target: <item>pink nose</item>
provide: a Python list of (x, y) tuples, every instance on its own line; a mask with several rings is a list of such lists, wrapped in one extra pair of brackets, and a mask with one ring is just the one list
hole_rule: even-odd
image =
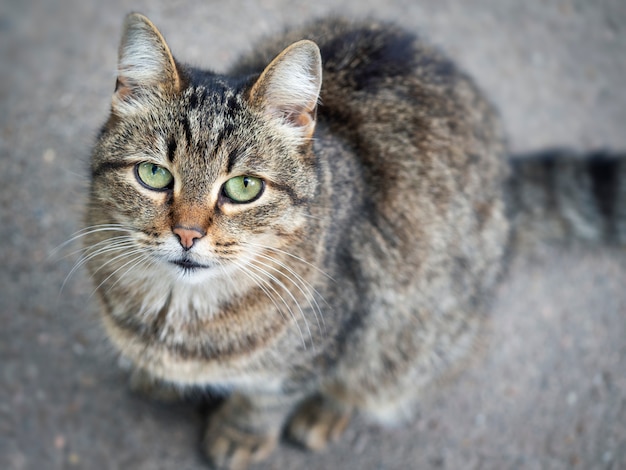
[(177, 226), (173, 228), (173, 232), (178, 238), (181, 245), (185, 250), (189, 250), (194, 244), (196, 240), (201, 238), (205, 236), (205, 232), (198, 228), (190, 227)]

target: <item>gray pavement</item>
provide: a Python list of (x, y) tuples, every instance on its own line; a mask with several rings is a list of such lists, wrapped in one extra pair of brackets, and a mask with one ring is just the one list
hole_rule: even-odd
[[(81, 268), (63, 283), (77, 259), (72, 247), (51, 258), (49, 253), (79, 228), (86, 185), (89, 147), (107, 113), (114, 80), (116, 51), (123, 16), (132, 9), (146, 14), (161, 28), (179, 59), (221, 70), (254, 44), (254, 38), (322, 14), (369, 15), (398, 21), (442, 46), (477, 78), (501, 111), (514, 151), (525, 152), (562, 144), (578, 149), (601, 147), (626, 150), (626, 3), (622, 0), (551, 0), (547, 1), (491, 0), (453, 1), (444, 0), (328, 1), (160, 1), (0, 0), (0, 318), (0, 469), (205, 469), (198, 447), (202, 425), (200, 404), (158, 405), (130, 394), (125, 377), (97, 322), (95, 297), (86, 272)], [(260, 469), (626, 469), (626, 251), (622, 248), (541, 246), (516, 256), (494, 302), (492, 338), (486, 357), (445, 387), (424, 396), (418, 416), (407, 427), (390, 430), (374, 427), (357, 418), (342, 441), (321, 454), (308, 454), (284, 444)]]

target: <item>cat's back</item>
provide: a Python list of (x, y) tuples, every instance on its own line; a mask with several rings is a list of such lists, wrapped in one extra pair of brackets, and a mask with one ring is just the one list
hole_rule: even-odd
[[(505, 146), (497, 114), (472, 80), (441, 52), (412, 32), (384, 22), (370, 21), (353, 22), (341, 19), (323, 19), (262, 43), (233, 68), (233, 73), (257, 73), (286, 46), (300, 39), (313, 40), (319, 47), (324, 64), (315, 145), (316, 155), (330, 166), (334, 184), (324, 190), (347, 196), (350, 190), (359, 193), (349, 201), (353, 209), (343, 233), (368, 261), (380, 269), (378, 275), (370, 270), (374, 283), (384, 279), (413, 279), (408, 283), (425, 282), (422, 288), (445, 296), (461, 287), (470, 296), (492, 283), (499, 264), (491, 262), (501, 256), (508, 232), (501, 201), (502, 182), (505, 176)], [(452, 263), (460, 273), (454, 280), (444, 273), (449, 271)], [(429, 280), (440, 277), (445, 280), (434, 289)]]
[(494, 128), (494, 135), (482, 137), (500, 140), (500, 132), (494, 111), (469, 77), (435, 47), (412, 32), (391, 23), (376, 21), (355, 21), (325, 18), (265, 40), (257, 44), (252, 52), (241, 58), (231, 69), (233, 75), (260, 73), (268, 63), (290, 44), (302, 39), (312, 40), (319, 46), (323, 63), (323, 77), (318, 116), (321, 121), (332, 122), (334, 131), (349, 134), (357, 129), (360, 123), (393, 121), (401, 127), (394, 130), (431, 131), (430, 124), (443, 119), (453, 130), (462, 131), (470, 118), (481, 121), (472, 123)]
[(503, 157), (505, 150), (498, 115), (471, 79), (440, 51), (414, 33), (390, 23), (374, 21), (350, 21), (342, 19), (321, 19), (304, 27), (261, 42), (252, 53), (242, 58), (232, 69), (233, 74), (257, 73), (286, 46), (301, 39), (313, 40), (319, 46), (323, 63), (322, 86), (317, 114), (320, 128), (316, 136), (320, 148), (324, 146), (324, 134), (332, 133), (347, 141), (363, 164), (366, 174), (375, 174), (379, 190), (385, 190), (381, 183), (402, 178), (405, 165), (420, 166), (419, 172), (428, 172), (432, 158), (452, 173), (467, 173), (464, 168), (467, 164), (476, 165), (485, 176), (476, 188), (483, 188), (490, 181), (499, 186), (503, 175)]

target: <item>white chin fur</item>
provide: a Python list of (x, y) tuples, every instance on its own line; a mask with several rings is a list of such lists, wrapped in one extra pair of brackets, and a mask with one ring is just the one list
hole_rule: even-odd
[(171, 264), (171, 269), (177, 281), (195, 285), (216, 280), (218, 278), (224, 277), (224, 270), (218, 267), (214, 267), (190, 269), (183, 268), (177, 265), (169, 263)]

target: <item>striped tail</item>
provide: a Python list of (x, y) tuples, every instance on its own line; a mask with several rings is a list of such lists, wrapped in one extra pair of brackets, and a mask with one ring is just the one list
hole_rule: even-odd
[(514, 156), (511, 160), (511, 174), (507, 186), (509, 207), (514, 236), (517, 240), (525, 241), (530, 239), (559, 240), (579, 239), (592, 242), (626, 244), (626, 153), (615, 153), (608, 151), (598, 151), (583, 155), (567, 149), (554, 149), (538, 153)]

